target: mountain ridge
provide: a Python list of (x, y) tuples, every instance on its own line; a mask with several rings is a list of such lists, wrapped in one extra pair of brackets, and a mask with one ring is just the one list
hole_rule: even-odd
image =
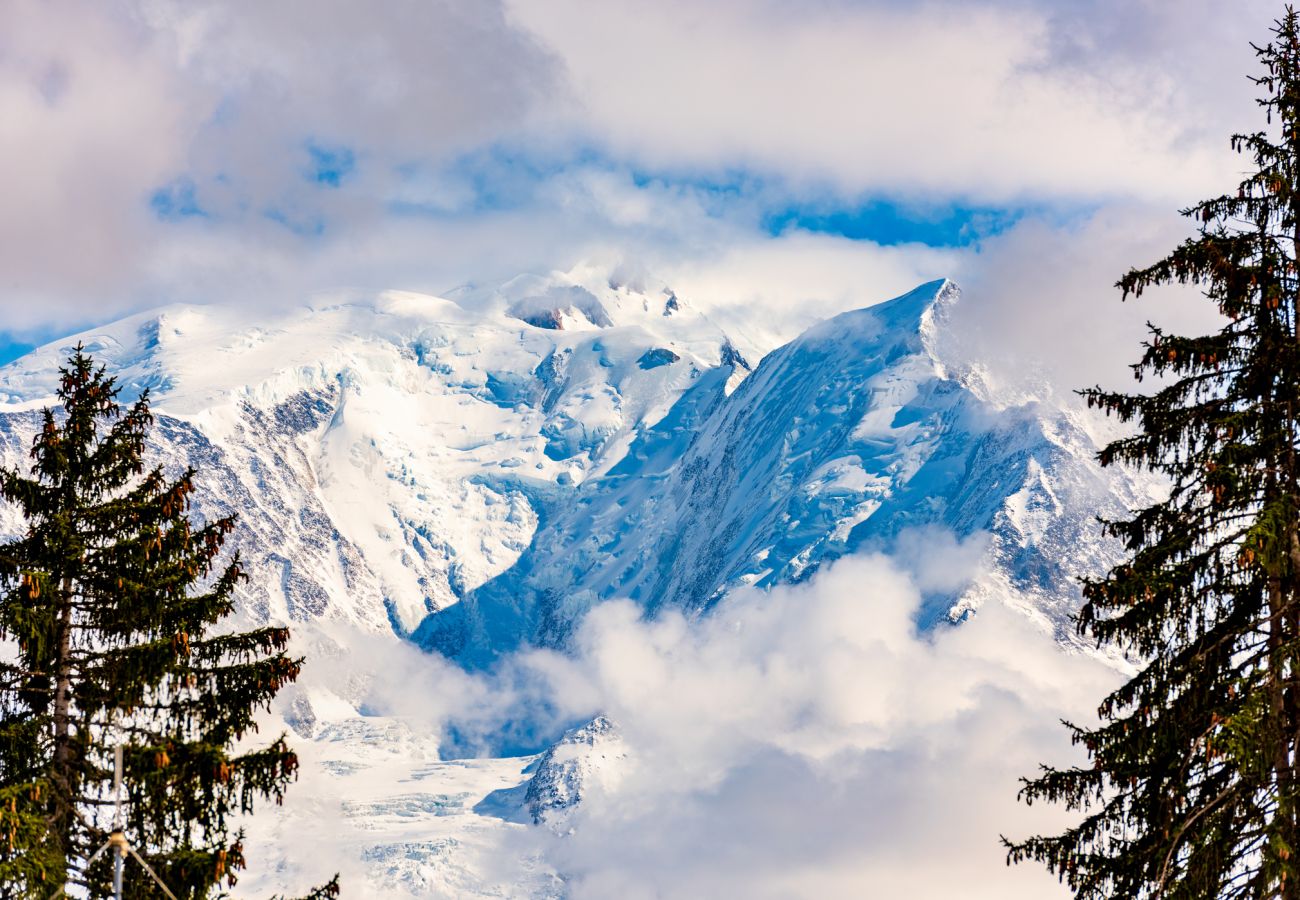
[[(604, 599), (626, 595), (651, 611), (668, 604), (701, 613), (731, 586), (801, 580), (840, 555), (890, 546), (906, 529), (945, 528), (961, 539), (992, 534), (987, 578), (929, 601), (928, 621), (962, 616), (995, 596), (1034, 616), (1069, 640), (1064, 624), (1079, 595), (1072, 579), (1103, 567), (1111, 555), (1083, 521), (1133, 505), (1150, 487), (1125, 473), (1102, 473), (1091, 458), (1096, 448), (1077, 411), (1028, 402), (1006, 406), (990, 398), (976, 375), (947, 357), (947, 313), (961, 293), (951, 280), (934, 280), (891, 300), (839, 314), (766, 354), (752, 371), (729, 337), (675, 293), (534, 276), (445, 299), (395, 292), (364, 300), (322, 300), (304, 312), (246, 319), (222, 310), (171, 307), (87, 332), (80, 339), (118, 373), (127, 396), (149, 387), (159, 416), (158, 454), (174, 467), (194, 464), (210, 478), (198, 504), (204, 515), (243, 511), (241, 543), (259, 546), (247, 611), (253, 619), (341, 618), (368, 629), (389, 629), (426, 647), (481, 664), (523, 643), (562, 646), (585, 610)], [(64, 340), (0, 368), (0, 419), (6, 460), (17, 463), (30, 412), (48, 398)]]

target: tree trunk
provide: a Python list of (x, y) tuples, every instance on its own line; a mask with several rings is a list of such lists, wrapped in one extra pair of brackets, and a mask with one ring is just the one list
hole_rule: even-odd
[(65, 856), (70, 856), (73, 850), (71, 836), (76, 799), (74, 787), (70, 706), (71, 700), (73, 667), (72, 648), (72, 623), (73, 613), (72, 584), (70, 579), (63, 579), (59, 589), (58, 652), (55, 669), (55, 692), (52, 722), (54, 750), (53, 780), (54, 786), (52, 831), (61, 845)]

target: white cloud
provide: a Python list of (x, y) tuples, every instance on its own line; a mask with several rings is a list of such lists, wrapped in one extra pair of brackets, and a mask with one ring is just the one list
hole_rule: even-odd
[(1192, 223), (1173, 212), (1134, 204), (1116, 204), (1078, 222), (1062, 225), (1031, 218), (957, 259), (953, 274), (965, 289), (962, 302), (954, 309), (950, 327), (965, 343), (963, 353), (989, 367), (997, 378), (1012, 383), (1028, 378), (1049, 381), (1058, 391), (1067, 392), (1100, 383), (1109, 388), (1128, 390), (1137, 388), (1128, 366), (1139, 358), (1148, 320), (1176, 333), (1205, 334), (1222, 325), (1216, 308), (1193, 287), (1169, 287), (1123, 302), (1115, 282), (1131, 268), (1152, 264), (1192, 233)]
[[(250, 289), (280, 290), (300, 302), (316, 282), (273, 277), (272, 270), (328, 270), (338, 285), (365, 275), (370, 257), (347, 249), (346, 241), (372, 242), (374, 233), (395, 224), (384, 211), (401, 164), (437, 161), (519, 130), (550, 83), (550, 59), (530, 38), (505, 22), (500, 7), (492, 3), (410, 2), (384, 4), (383, 14), (346, 2), (235, 5), (142, 0), (50, 4), (18, 0), (0, 7), (0, 180), (7, 201), (0, 212), (1, 328), (20, 330), (109, 317), (186, 293), (217, 302), (237, 302)], [(322, 190), (310, 183), (309, 141), (352, 153), (357, 163), (338, 190)], [(196, 205), (210, 215), (165, 224), (150, 209), (151, 196), (179, 178), (194, 184)], [(343, 232), (343, 246), (304, 238), (272, 220), (280, 214), (311, 232), (319, 221)], [(428, 248), (401, 261), (416, 266)]]
[[(866, 303), (903, 288), (904, 271), (933, 273), (933, 251), (767, 236), (757, 226), (762, 203), (853, 204), (862, 190), (908, 200), (1113, 204), (1117, 198), (1141, 197), (1140, 221), (1228, 182), (1240, 163), (1225, 154), (1225, 131), (1254, 125), (1247, 40), (1264, 38), (1272, 5), (1095, 1), (1067, 6), (1019, 0), (954, 3), (730, 1), (710, 4), (523, 0), (507, 3), (404, 2), (364, 8), (337, 0), (248, 6), (151, 0), (49, 4), (16, 0), (0, 9), (0, 93), (6, 108), (0, 163), (4, 329), (67, 327), (173, 299), (298, 303), (314, 290), (351, 286), (434, 288), (529, 268), (565, 267), (590, 256), (657, 260), (731, 303), (739, 297), (785, 318)], [(148, 209), (150, 194), (181, 176), (193, 179), (197, 201), (213, 218), (160, 223)], [(356, 165), (336, 189), (320, 190), (306, 180), (308, 140), (353, 152)], [(545, 161), (537, 171), (502, 158), (488, 174), (444, 168), (450, 158), (502, 144)], [(727, 177), (738, 171), (760, 176), (762, 187), (708, 197), (670, 180)], [(422, 204), (433, 214), (425, 220), (393, 214), (392, 201)], [(316, 236), (295, 234), (266, 214), (282, 214)], [(628, 170), (648, 167), (664, 177), (632, 182)], [(977, 281), (979, 257), (957, 274)], [(611, 158), (591, 164), (590, 147)]]
[[(447, 872), (473, 872), (477, 888), (509, 876), (518, 859), (540, 859), (564, 874), (569, 897), (781, 897), (1048, 898), (1068, 895), (1046, 871), (1031, 865), (1008, 868), (998, 838), (1059, 829), (1073, 817), (1060, 809), (1017, 803), (1018, 780), (1045, 762), (1064, 765), (1079, 758), (1058, 721), (1063, 715), (1084, 723), (1119, 675), (1093, 658), (1067, 653), (1021, 615), (992, 603), (963, 625), (918, 635), (912, 618), (921, 600), (919, 584), (889, 557), (862, 556), (845, 559), (802, 585), (736, 593), (705, 619), (689, 621), (674, 611), (648, 622), (631, 602), (615, 601), (597, 607), (583, 623), (573, 657), (535, 650), (508, 658), (493, 673), (474, 675), (384, 641), (346, 638), (346, 665), (319, 654), (304, 678), (361, 700), (370, 713), (400, 717), (416, 735), (407, 751), (377, 743), (373, 753), (409, 752), (441, 729), (443, 755), (557, 734), (563, 724), (604, 712), (620, 724), (627, 756), (617, 777), (591, 781), (563, 836), (543, 827), (501, 833), (503, 842), (487, 857), (468, 846), (446, 860)], [(943, 586), (975, 572), (979, 542), (918, 534), (910, 556), (929, 546), (925, 579), (944, 573)], [(298, 803), (329, 809), (333, 790), (362, 790), (358, 782), (310, 776)], [(369, 877), (340, 830), (330, 835), (331, 855), (354, 882)], [(277, 853), (306, 873), (313, 854), (292, 829), (279, 831)], [(370, 672), (365, 688), (347, 683), (357, 668)]]
[(901, 294), (922, 283), (950, 275), (961, 263), (959, 251), (932, 248), (917, 244), (888, 246), (795, 230), (774, 238), (733, 234), (725, 244), (680, 254), (675, 259), (658, 256), (656, 269), (689, 302), (699, 301), (740, 345), (765, 352), (790, 339), (819, 320), (849, 309), (871, 305)]
[(4, 202), (0, 209), (0, 278), (5, 326), (22, 327), (57, 319), (90, 304), (105, 293), (118, 293), (139, 283), (145, 248), (158, 230), (146, 204), (150, 191), (184, 164), (189, 138), (205, 113), (189, 86), (178, 84), (153, 35), (128, 16), (112, 14), (105, 4), (73, 1), (54, 7), (36, 0), (16, 0), (0, 5), (0, 168)]
[[(1063, 763), (1075, 757), (1057, 720), (1063, 713), (1083, 719), (1117, 676), (1092, 659), (1068, 655), (1019, 616), (993, 604), (964, 626), (916, 635), (911, 617), (920, 599), (915, 585), (885, 557), (867, 557), (846, 560), (806, 585), (736, 596), (709, 618), (691, 624), (673, 613), (646, 624), (630, 603), (599, 606), (585, 624), (574, 669), (556, 681), (557, 690), (579, 683), (597, 691), (599, 708), (622, 724), (631, 760), (623, 777), (590, 794), (572, 823), (575, 830), (546, 847), (551, 859), (568, 874), (573, 896), (872, 896), (1034, 898), (1066, 895), (1045, 872), (1030, 867), (1006, 868), (997, 837), (1059, 827), (1068, 818), (1059, 811), (1016, 804), (1017, 779), (1044, 761)], [(949, 569), (964, 565), (959, 547), (950, 560), (932, 561)]]
[(192, 162), (202, 175), (224, 174), (264, 203), (297, 180), (307, 161), (302, 145), (308, 140), (351, 148), (382, 186), (388, 165), (439, 159), (520, 129), (552, 85), (552, 61), (530, 36), (509, 25), (499, 4), (404, 0), (373, 7), (337, 0), (241, 5), (154, 0), (139, 3), (144, 18), (176, 46), (177, 78), (217, 88), (222, 101), (191, 149)]
[[(1249, 47), (1219, 41), (1218, 21), (1241, 33), (1242, 7), (1141, 4), (1147, 15), (1136, 17), (1117, 4), (1100, 4), (1102, 27), (1142, 20), (1127, 36), (1128, 55), (1106, 51), (1089, 16), (1061, 14), (1054, 3), (788, 3), (741, 0), (704, 4), (673, 0), (650, 8), (636, 0), (615, 0), (595, 7), (570, 0), (514, 0), (511, 11), (563, 59), (572, 89), (573, 122), (617, 155), (650, 166), (719, 170), (743, 167), (809, 183), (828, 183), (846, 192), (870, 191), (964, 197), (997, 202), (1049, 195), (1078, 198), (1140, 196), (1176, 202), (1190, 191), (1206, 190), (1225, 170), (1228, 152), (1222, 135), (1184, 124), (1204, 111), (1203, 97), (1183, 88), (1182, 76), (1196, 67), (1238, 79), (1237, 103), (1248, 102), (1242, 73)], [(1261, 12), (1255, 32), (1262, 33), (1269, 19)]]

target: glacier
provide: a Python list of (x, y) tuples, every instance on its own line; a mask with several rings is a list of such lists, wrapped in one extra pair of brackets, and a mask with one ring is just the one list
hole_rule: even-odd
[[(166, 467), (198, 469), (197, 515), (240, 514), (234, 537), (251, 577), (239, 600), (242, 620), (293, 623), (303, 646), (347, 674), (289, 692), (277, 715), (307, 743), (315, 793), (298, 825), (323, 803), (354, 828), (328, 838), (393, 894), (496, 895), (504, 882), (535, 896), (563, 896), (563, 878), (542, 859), (524, 858), (495, 886), (469, 860), (499, 852), (511, 829), (561, 825), (593, 771), (614, 777), (583, 754), (617, 741), (617, 724), (598, 718), (534, 747), (499, 746), (478, 760), (451, 760), (437, 734), (414, 734), (407, 721), (367, 709), (368, 661), (348, 662), (349, 648), (364, 642), (416, 647), (476, 672), (530, 647), (565, 652), (588, 612), (611, 599), (632, 600), (650, 617), (669, 609), (698, 620), (733, 591), (805, 583), (838, 559), (874, 551), (912, 560), (926, 589), (914, 623), (922, 631), (956, 626), (990, 602), (1015, 610), (1071, 652), (1082, 649), (1069, 618), (1080, 602), (1078, 577), (1102, 572), (1119, 557), (1095, 523), (1154, 498), (1162, 485), (1138, 473), (1104, 470), (1093, 459), (1106, 428), (1076, 404), (1046, 391), (1004, 391), (979, 361), (967, 359), (947, 320), (960, 288), (940, 279), (891, 300), (841, 314), (774, 348), (718, 325), (704, 300), (679, 297), (668, 285), (621, 284), (602, 272), (520, 277), (439, 297), (400, 292), (320, 297), (303, 309), (252, 314), (219, 307), (176, 306), (135, 316), (52, 343), (0, 369), (0, 460), (21, 467), (42, 406), (51, 403), (57, 367), (78, 341), (117, 377), (127, 399), (149, 390), (157, 421), (150, 449)], [(927, 559), (944, 540), (975, 550), (981, 562), (968, 579), (923, 578)], [(5, 509), (0, 529), (12, 535), (20, 525)]]

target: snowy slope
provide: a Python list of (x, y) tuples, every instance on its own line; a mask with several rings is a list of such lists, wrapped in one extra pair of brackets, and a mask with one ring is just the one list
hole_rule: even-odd
[(921, 624), (960, 616), (992, 597), (1018, 607), (1069, 641), (1068, 616), (1078, 601), (1077, 575), (1099, 571), (1115, 557), (1093, 522), (1097, 514), (1117, 514), (1150, 496), (1157, 485), (1096, 466), (1092, 423), (1077, 407), (1031, 398), (994, 396), (977, 365), (955, 363), (945, 312), (961, 295), (951, 282), (936, 281), (886, 303), (842, 314), (767, 354), (752, 375), (748, 358), (696, 305), (664, 287), (632, 288), (590, 273), (524, 277), (494, 287), (459, 289), (451, 300), (404, 293), (319, 300), (304, 311), (256, 316), (217, 309), (179, 307), (142, 315), (43, 348), (0, 371), (0, 457), (20, 465), (41, 405), (50, 402), (57, 365), (77, 339), (117, 374), (128, 396), (150, 389), (159, 419), (155, 446), (164, 465), (198, 467), (201, 514), (240, 513), (239, 545), (253, 570), (242, 608), (252, 621), (342, 621), (403, 636), (468, 662), (483, 663), (523, 643), (562, 646), (585, 610), (604, 599), (627, 596), (652, 611), (665, 605), (703, 611), (732, 585), (793, 582), (856, 550), (925, 546), (927, 528), (986, 544), (987, 565), (973, 584), (935, 585)]
[[(660, 417), (692, 381), (732, 351), (721, 333), (671, 294), (639, 295), (607, 287), (601, 299), (580, 286), (529, 277), (461, 302), (403, 293), (317, 304), (308, 310), (258, 319), (218, 309), (177, 307), (127, 320), (50, 345), (0, 370), (0, 427), (6, 464), (22, 464), (39, 407), (50, 402), (57, 366), (78, 340), (117, 375), (128, 397), (149, 388), (158, 414), (156, 445), (160, 461), (174, 469), (193, 464), (200, 470), (198, 508), (209, 515), (240, 512), (240, 530), (234, 539), (253, 568), (244, 608), (256, 620), (340, 619), (405, 635), (424, 619), (510, 567), (529, 544), (549, 497), (567, 492), (621, 454), (640, 423)], [(555, 315), (536, 326), (520, 319), (550, 309)], [(575, 309), (574, 302), (601, 320), (597, 326)]]

